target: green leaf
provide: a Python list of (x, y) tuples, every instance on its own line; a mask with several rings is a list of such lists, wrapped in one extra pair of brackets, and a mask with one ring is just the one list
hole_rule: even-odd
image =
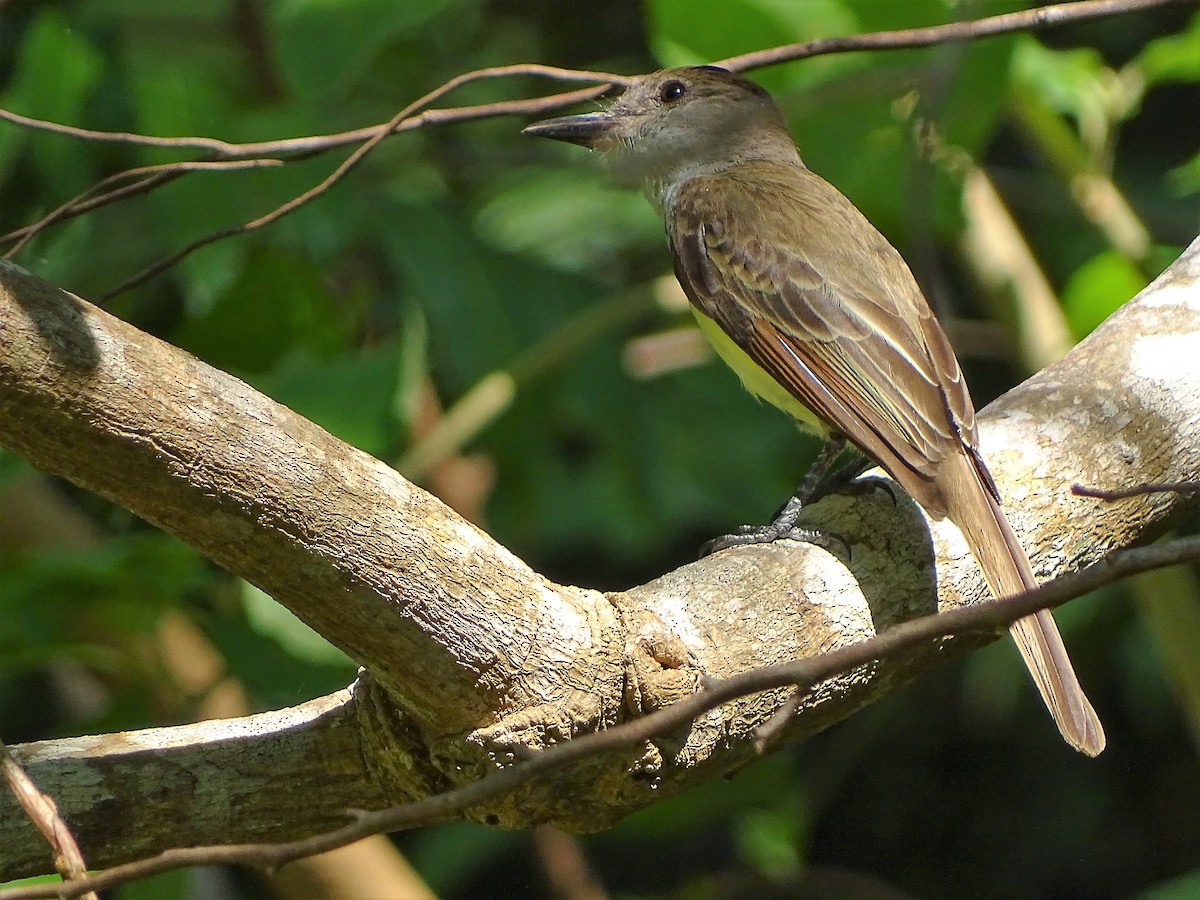
[(156, 531), (111, 540), (88, 550), (49, 548), (0, 557), (4, 575), (0, 582), (0, 667), (24, 668), (44, 664), (54, 658), (71, 658), (100, 669), (115, 670), (138, 664), (134, 661), (116, 658), (102, 640), (91, 645), (81, 638), (81, 623), (95, 633), (150, 634), (163, 613), (203, 581), (204, 567), (197, 553), (176, 540)]
[[(79, 31), (73, 28), (61, 10), (51, 7), (40, 12), (29, 27), (21, 42), (13, 80), (1, 99), (7, 109), (35, 118), (71, 125), (86, 125), (87, 106), (91, 92), (104, 70), (103, 59)], [(0, 127), (0, 178), (5, 178), (23, 148), (47, 183), (63, 194), (83, 188), (95, 167), (94, 146), (70, 137), (43, 133), (32, 133), (4, 122)]]
[(794, 876), (800, 871), (803, 861), (801, 850), (804, 846), (806, 823), (798, 813), (795, 804), (781, 805), (777, 809), (753, 809), (743, 812), (736, 821), (735, 836), (740, 856), (770, 880), (781, 880)]
[(934, 107), (928, 111), (935, 116), (939, 128), (949, 143), (977, 157), (983, 154), (1006, 110), (1016, 39), (1007, 37), (999, 37), (988, 40), (970, 43), (954, 54), (947, 54), (948, 65), (942, 70), (938, 68), (938, 55), (946, 50), (936, 51), (929, 80), (934, 83), (932, 91), (936, 96), (941, 90), (944, 81), (945, 98), (933, 97)]
[(376, 456), (384, 455), (393, 444), (396, 430), (394, 403), (400, 376), (400, 363), (397, 345), (385, 344), (362, 351), (349, 352), (326, 358), (315, 358), (309, 353), (295, 353), (262, 381), (262, 387), (273, 398), (313, 421), (343, 440)]
[(515, 833), (464, 822), (446, 824), (414, 833), (404, 851), (436, 896), (459, 895), (468, 884), (490, 865), (500, 864), (504, 856), (512, 854), (524, 843), (521, 836)]
[(598, 267), (621, 251), (659, 236), (663, 226), (641, 193), (617, 189), (593, 172), (578, 165), (558, 171), (524, 170), (505, 178), (497, 193), (479, 209), (474, 225), (481, 238), (504, 250), (525, 254), (551, 267), (577, 271)]
[[(128, 88), (135, 118), (134, 128), (141, 133), (167, 137), (200, 135), (221, 138), (225, 137), (227, 124), (232, 115), (232, 102), (225, 68), (230, 62), (228, 54), (215, 51), (202, 52), (202, 45), (184, 48), (149, 42), (132, 47), (124, 60), (129, 76)], [(142, 148), (147, 162), (160, 162), (179, 158), (179, 151)]]
[(264, 372), (281, 362), (286, 355), (304, 346), (317, 353), (342, 346), (346, 326), (336, 300), (329, 293), (319, 271), (310, 261), (288, 251), (266, 249), (253, 254), (212, 308), (185, 322), (173, 336), (175, 342), (217, 367), (243, 373)]
[(297, 659), (325, 666), (351, 666), (349, 659), (339, 650), (297, 618), (294, 614), (253, 585), (243, 582), (242, 599), (247, 621), (255, 631), (274, 640), (292, 656)]
[(1135, 895), (1135, 900), (1194, 900), (1200, 896), (1200, 868), (1173, 879), (1163, 882), (1141, 891)]
[(663, 66), (704, 64), (725, 57), (780, 44), (801, 41), (814, 37), (853, 33), (857, 30), (854, 16), (838, 0), (810, 0), (804, 3), (796, 3), (789, 0), (738, 0), (706, 5), (701, 15), (697, 13), (696, 3), (685, 0), (652, 0), (647, 5), (649, 43)]
[(341, 93), (368, 73), (377, 53), (397, 36), (412, 32), (454, 4), (457, 0), (425, 0), (396, 3), (392, 0), (282, 0), (267, 7), (276, 35), (278, 60), (284, 76), (293, 90), (309, 102)]
[(1132, 63), (1140, 70), (1148, 86), (1170, 82), (1194, 82), (1200, 80), (1200, 14), (1196, 14), (1189, 22), (1186, 28), (1179, 33), (1158, 38), (1147, 43)]
[(1037, 99), (1040, 104), (1084, 123), (1091, 121), (1108, 121), (1109, 85), (1112, 75), (1098, 50), (1088, 47), (1059, 50), (1049, 49), (1032, 37), (1025, 36), (1018, 41), (1014, 61), (1014, 80), (1020, 90)]
[(389, 239), (384, 247), (409, 294), (419, 302), (430, 326), (430, 355), (443, 386), (456, 395), (490, 370), (504, 367), (538, 332), (528, 325), (527, 316), (546, 317), (546, 310), (534, 300), (541, 292), (532, 294), (520, 283), (529, 276), (529, 264), (507, 263), (478, 241), (468, 222), (454, 210), (437, 205), (411, 207), (394, 204), (385, 211)]
[(1200, 742), (1200, 662), (1195, 653), (1196, 646), (1200, 645), (1200, 605), (1196, 604), (1197, 582), (1189, 567), (1172, 567), (1140, 574), (1129, 580), (1129, 587), (1136, 601), (1140, 618), (1153, 644), (1162, 668), (1177, 697), (1178, 704), (1191, 728), (1193, 740)]
[(1186, 162), (1167, 173), (1168, 180), (1178, 196), (1189, 196), (1200, 193), (1200, 152)]
[(1131, 298), (1147, 284), (1146, 278), (1132, 262), (1115, 250), (1106, 250), (1095, 256), (1076, 270), (1062, 291), (1061, 300), (1073, 333), (1080, 338), (1089, 333), (1113, 312)]
[[(245, 615), (229, 614), (212, 617), (204, 622), (205, 632), (227, 664), (229, 672), (252, 692), (256, 705), (278, 707), (342, 688), (353, 675), (354, 665), (335, 649), (321, 646), (303, 634), (303, 625), (289, 621), (290, 613), (267, 597), (255, 611), (253, 623), (243, 601), (238, 608)], [(245, 587), (238, 583), (239, 600), (244, 600)], [(277, 608), (270, 611), (268, 604)]]
[(160, 900), (171, 897), (181, 898), (195, 895), (196, 887), (193, 870), (181, 868), (137, 879), (122, 885), (114, 890), (115, 900)]

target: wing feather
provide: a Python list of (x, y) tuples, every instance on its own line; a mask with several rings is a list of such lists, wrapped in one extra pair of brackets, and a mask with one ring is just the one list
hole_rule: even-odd
[[(692, 302), (797, 399), (883, 465), (909, 493), (933, 514), (944, 513), (944, 502), (933, 482), (934, 471), (947, 453), (975, 447), (974, 409), (951, 347), (901, 257), (841, 194), (806, 169), (771, 163), (746, 163), (718, 175), (695, 178), (678, 188), (666, 213), (677, 276)], [(877, 256), (873, 266), (855, 265), (855, 257), (863, 252)]]

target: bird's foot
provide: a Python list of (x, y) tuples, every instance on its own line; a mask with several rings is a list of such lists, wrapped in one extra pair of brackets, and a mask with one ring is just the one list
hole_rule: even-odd
[(831, 471), (847, 445), (843, 436), (835, 434), (828, 438), (802, 483), (768, 525), (741, 525), (734, 533), (723, 535), (706, 542), (700, 549), (700, 558), (730, 547), (769, 543), (783, 539), (795, 540), (817, 545), (849, 562), (851, 553), (850, 544), (844, 537), (834, 532), (799, 526), (796, 523), (802, 508), (828, 494), (836, 492), (855, 493), (881, 487), (889, 492), (895, 501), (895, 495), (886, 481), (875, 478), (857, 480), (859, 475), (871, 465), (867, 460), (857, 460), (836, 471)]
[(849, 496), (861, 496), (878, 490), (887, 494), (895, 505), (899, 500), (893, 483), (888, 479), (881, 476), (861, 476), (861, 468), (847, 473), (838, 472), (822, 486), (817, 495), (822, 497), (828, 494), (837, 493)]
[(778, 540), (794, 540), (816, 545), (842, 558), (848, 562), (851, 554), (850, 544), (844, 537), (834, 532), (818, 529), (798, 526), (796, 522), (804, 502), (797, 496), (792, 496), (770, 524), (762, 525), (742, 525), (733, 533), (719, 536), (703, 544), (698, 555), (702, 558), (729, 547), (772, 543)]
[(785, 531), (776, 528), (773, 524), (754, 526), (747, 525), (741, 526), (733, 533), (719, 536), (703, 544), (699, 554), (701, 558), (730, 547), (769, 543), (785, 539), (814, 544), (848, 562), (851, 556), (850, 544), (843, 536), (834, 532), (794, 526)]

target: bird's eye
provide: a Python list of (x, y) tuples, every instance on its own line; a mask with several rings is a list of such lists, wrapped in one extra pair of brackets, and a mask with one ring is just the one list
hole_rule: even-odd
[(671, 80), (664, 83), (660, 88), (659, 97), (660, 101), (666, 103), (672, 103), (683, 97), (687, 92), (687, 88), (685, 84), (678, 80)]

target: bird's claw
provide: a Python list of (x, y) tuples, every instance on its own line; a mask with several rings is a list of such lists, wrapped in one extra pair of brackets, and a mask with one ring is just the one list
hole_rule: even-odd
[(772, 543), (779, 540), (792, 540), (816, 545), (837, 556), (848, 564), (851, 558), (851, 545), (843, 536), (835, 532), (797, 526), (791, 523), (776, 523), (760, 526), (742, 525), (733, 533), (719, 536), (706, 542), (700, 549), (700, 558), (707, 556), (730, 547)]
[(869, 476), (860, 476), (843, 484), (833, 487), (830, 492), (834, 492), (849, 496), (859, 496), (877, 490), (885, 492), (891, 499), (894, 505), (898, 503), (898, 497), (893, 482), (889, 479), (879, 476), (871, 475)]

